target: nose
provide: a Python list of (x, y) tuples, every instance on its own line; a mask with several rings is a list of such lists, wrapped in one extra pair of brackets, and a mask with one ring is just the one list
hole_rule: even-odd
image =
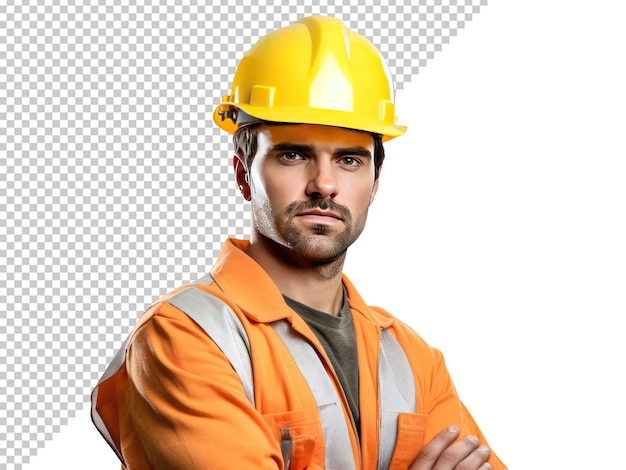
[(330, 161), (325, 160), (323, 161), (317, 160), (314, 164), (310, 165), (310, 172), (308, 182), (306, 189), (306, 193), (308, 197), (317, 199), (334, 198), (338, 192), (338, 188), (334, 164)]

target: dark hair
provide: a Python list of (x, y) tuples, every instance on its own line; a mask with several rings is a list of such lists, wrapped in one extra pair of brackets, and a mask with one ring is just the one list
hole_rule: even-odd
[[(243, 158), (246, 168), (249, 168), (256, 153), (257, 149), (257, 141), (260, 124), (253, 124), (247, 126), (241, 127), (234, 133), (233, 137), (234, 149), (236, 154)], [(375, 179), (378, 178), (380, 169), (385, 157), (385, 152), (382, 140), (382, 136), (378, 134), (370, 133), (374, 140), (374, 153), (375, 175)]]

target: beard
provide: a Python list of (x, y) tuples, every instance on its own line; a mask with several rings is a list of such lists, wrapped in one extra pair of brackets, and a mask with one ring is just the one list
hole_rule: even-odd
[[(323, 265), (332, 263), (345, 256), (347, 249), (360, 235), (364, 227), (367, 216), (367, 209), (355, 218), (347, 207), (340, 205), (329, 199), (297, 201), (287, 206), (283, 214), (279, 215), (264, 211), (265, 216), (263, 221), (257, 219), (257, 228), (262, 235), (281, 246), (281, 258), (286, 261), (292, 259), (299, 264), (314, 265)], [(313, 209), (329, 210), (340, 216), (343, 224), (304, 224), (298, 222), (297, 215)]]

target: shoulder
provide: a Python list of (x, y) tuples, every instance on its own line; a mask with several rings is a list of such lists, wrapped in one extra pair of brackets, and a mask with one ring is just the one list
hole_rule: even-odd
[(144, 311), (138, 320), (130, 337), (131, 341), (140, 331), (147, 328), (152, 329), (157, 324), (162, 329), (164, 334), (168, 334), (171, 330), (180, 333), (191, 332), (195, 334), (199, 331), (206, 330), (206, 320), (221, 315), (232, 312), (232, 309), (220, 293), (212, 287), (212, 282), (207, 282), (181, 285), (160, 298)]
[(145, 369), (150, 363), (152, 368), (165, 367), (173, 371), (181, 368), (198, 373), (208, 370), (212, 367), (223, 367), (229, 360), (245, 358), (249, 355), (249, 344), (243, 326), (231, 307), (217, 295), (205, 289), (206, 285), (191, 284), (182, 287), (161, 298), (143, 313), (129, 337), (126, 347), (127, 361), (135, 364), (134, 370), (142, 364)]

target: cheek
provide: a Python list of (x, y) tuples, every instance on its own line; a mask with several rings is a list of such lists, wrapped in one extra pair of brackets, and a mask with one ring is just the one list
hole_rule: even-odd
[(351, 187), (351, 196), (354, 207), (360, 210), (368, 208), (372, 203), (374, 199), (377, 187), (377, 184), (371, 180), (365, 181), (362, 180), (358, 181), (353, 181), (349, 183)]
[(302, 187), (297, 177), (280, 174), (267, 174), (262, 176), (263, 179), (264, 189), (267, 199), (269, 199), (275, 207), (285, 206), (298, 199), (301, 199)]
[(273, 178), (259, 174), (253, 177), (251, 183), (251, 208), (257, 223), (268, 224), (277, 224), (276, 217), (280, 218), (280, 214), (284, 213), (284, 208), (289, 202), (284, 194), (284, 188), (280, 181), (276, 182)]

